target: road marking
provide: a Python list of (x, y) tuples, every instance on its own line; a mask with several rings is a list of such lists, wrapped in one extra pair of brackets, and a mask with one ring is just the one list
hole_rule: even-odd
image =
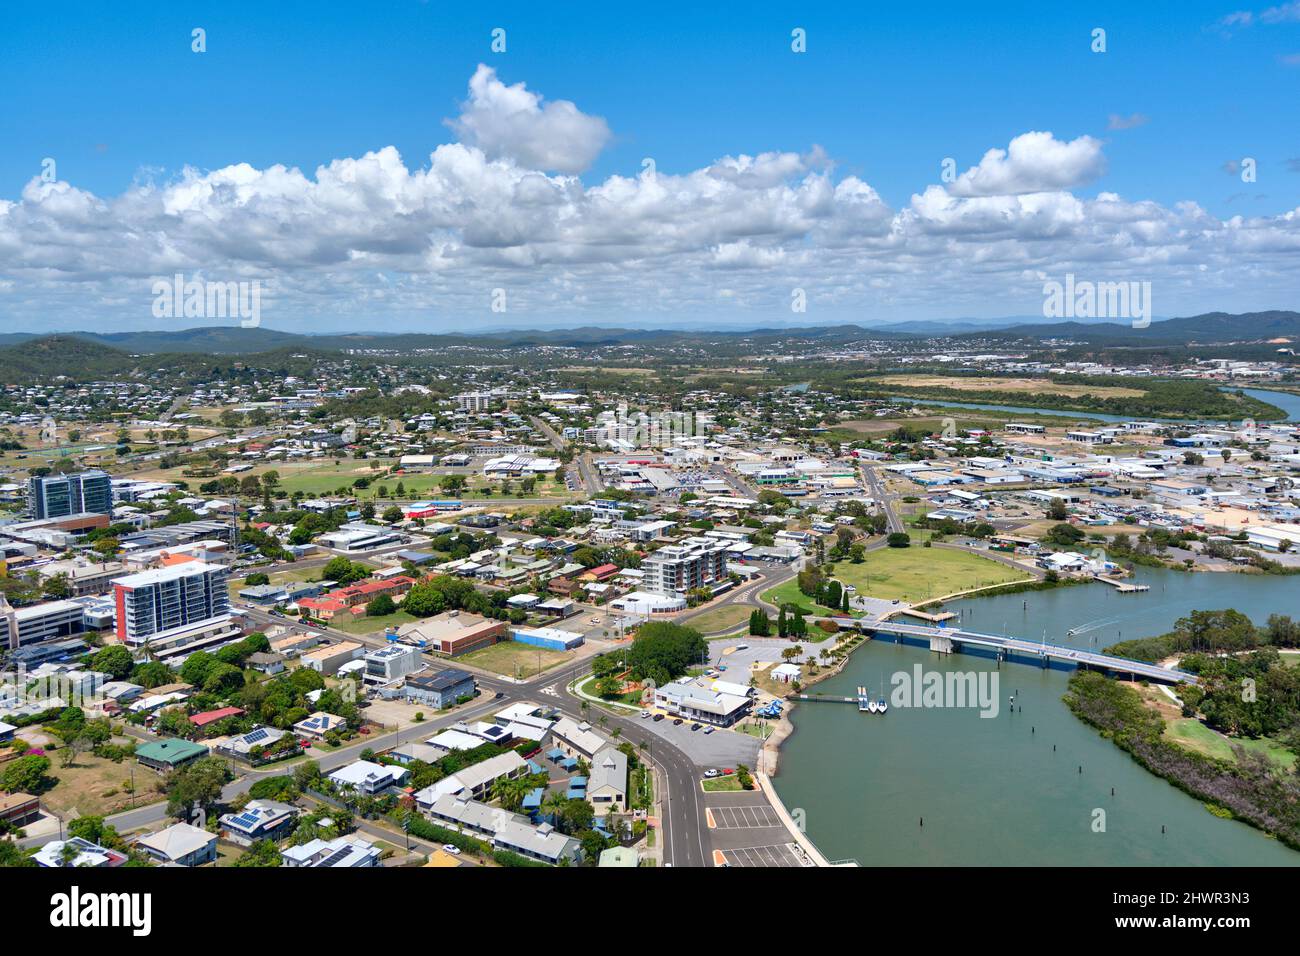
[(706, 812), (705, 810), (707, 824), (708, 828), (713, 829), (718, 828), (713, 813), (712, 808), (706, 808)]

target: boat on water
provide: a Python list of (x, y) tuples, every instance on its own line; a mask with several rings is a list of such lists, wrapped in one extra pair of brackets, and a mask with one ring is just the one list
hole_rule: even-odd
[(879, 703), (873, 699), (868, 702), (868, 709), (870, 713), (875, 714), (880, 712)]
[(888, 706), (886, 700), (882, 696), (876, 703), (877, 712), (882, 715), (886, 713)]

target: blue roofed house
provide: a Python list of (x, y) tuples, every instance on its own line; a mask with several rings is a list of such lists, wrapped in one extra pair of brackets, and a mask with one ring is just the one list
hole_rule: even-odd
[(225, 831), (227, 839), (239, 845), (247, 846), (259, 840), (266, 839), (278, 840), (286, 838), (294, 828), (299, 811), (295, 806), (271, 800), (250, 800), (240, 812), (223, 814), (218, 820)]

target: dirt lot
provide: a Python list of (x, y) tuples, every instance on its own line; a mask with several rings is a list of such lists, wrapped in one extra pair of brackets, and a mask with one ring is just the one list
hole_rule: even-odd
[(1043, 379), (1023, 378), (977, 378), (961, 376), (935, 376), (893, 375), (862, 380), (868, 382), (916, 388), (946, 388), (961, 391), (996, 391), (1019, 392), (1027, 394), (1053, 394), (1071, 397), (1090, 395), (1101, 397), (1140, 397), (1146, 394), (1144, 390), (1117, 386), (1098, 386), (1061, 383)]
[(75, 808), (79, 815), (107, 815), (132, 807), (132, 799), (129, 789), (134, 767), (134, 780), (137, 790), (135, 806), (157, 798), (155, 790), (161, 778), (155, 772), (135, 764), (132, 757), (117, 763), (85, 753), (78, 755), (73, 766), (62, 766), (62, 756), (57, 750), (49, 754), (52, 765), (49, 772), (59, 783), (42, 797), (43, 806), (62, 815)]

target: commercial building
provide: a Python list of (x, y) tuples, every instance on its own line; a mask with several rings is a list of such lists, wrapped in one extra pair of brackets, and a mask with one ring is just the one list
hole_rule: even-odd
[(63, 475), (34, 476), (29, 479), (28, 496), (28, 510), (33, 519), (57, 518), (84, 513), (111, 514), (113, 501), (111, 477), (103, 471), (92, 470), (79, 473)]
[(51, 601), (16, 609), (0, 598), (0, 647), (13, 650), (47, 641), (56, 641), (82, 634), (85, 630), (85, 608), (79, 603), (68, 600)]
[(365, 655), (365, 665), (364, 680), (369, 683), (386, 684), (394, 682), (407, 675), (420, 670), (423, 666), (420, 649), (415, 646), (403, 644), (392, 644), (386, 647), (371, 651)]
[(507, 623), (460, 611), (450, 611), (425, 620), (402, 626), (398, 632), (400, 637), (424, 646), (430, 651), (450, 656), (457, 656), (482, 647), (490, 646), (505, 637), (507, 633)]
[(722, 726), (730, 726), (747, 714), (752, 707), (751, 697), (721, 692), (687, 681), (669, 683), (655, 690), (655, 704), (668, 713), (692, 720)]
[(407, 701), (426, 705), (439, 710), (453, 706), (461, 697), (472, 697), (476, 691), (475, 677), (467, 672), (456, 669), (447, 669), (426, 675), (416, 675), (407, 677), (404, 688), (404, 696)]

